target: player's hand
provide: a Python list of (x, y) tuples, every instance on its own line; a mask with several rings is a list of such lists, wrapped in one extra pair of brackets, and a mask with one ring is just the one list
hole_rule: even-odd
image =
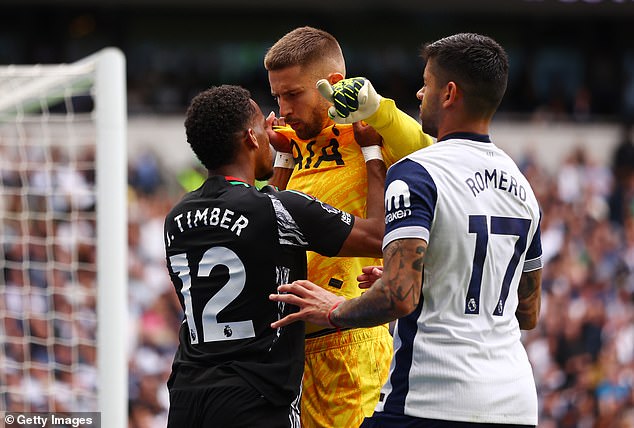
[(370, 288), (373, 284), (377, 280), (381, 278), (383, 273), (383, 266), (366, 266), (362, 268), (362, 274), (357, 276), (357, 281), (359, 281), (359, 288), (364, 289)]
[(287, 137), (282, 134), (275, 131), (275, 127), (281, 126), (285, 126), (285, 122), (283, 117), (277, 118), (273, 111), (266, 117), (266, 130), (271, 144), (277, 152), (291, 153), (291, 148), (290, 141)]
[(354, 136), (355, 140), (360, 147), (366, 147), (375, 145), (382, 146), (383, 140), (381, 135), (371, 126), (362, 121), (352, 123)]
[(324, 326), (330, 326), (328, 319), (328, 313), (335, 303), (346, 299), (336, 295), (307, 280), (299, 280), (289, 284), (283, 284), (278, 287), (278, 294), (273, 294), (269, 295), (269, 299), (273, 301), (286, 303), (299, 307), (299, 311), (288, 315), (281, 319), (272, 323), (270, 327), (275, 328), (282, 327), (296, 321), (307, 321)]
[(328, 109), (328, 114), (331, 119), (337, 123), (344, 124), (349, 124), (363, 120), (372, 115), (377, 111), (381, 98), (374, 89), (370, 81), (362, 77), (357, 77), (342, 80), (332, 85), (325, 79), (322, 79), (317, 82), (317, 88), (323, 97), (334, 105)]

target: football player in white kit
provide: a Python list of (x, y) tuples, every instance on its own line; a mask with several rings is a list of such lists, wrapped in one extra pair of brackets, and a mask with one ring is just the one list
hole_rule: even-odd
[(361, 297), (346, 301), (305, 280), (278, 287), (279, 293), (269, 298), (299, 306), (301, 310), (272, 325), (276, 327), (301, 319), (341, 328), (377, 325), (397, 319), (394, 335), (394, 353), (388, 382), (384, 386), (373, 417), (366, 419), (361, 427), (536, 427), (538, 414), (537, 393), (529, 360), (522, 344), (520, 329), (534, 329), (539, 315), (541, 283), (540, 209), (530, 185), (510, 157), (493, 144), (489, 136), (489, 125), (505, 91), (508, 77), (508, 58), (502, 47), (489, 37), (464, 33), (443, 38), (424, 47), (424, 86), (416, 93), (421, 102), (421, 120), (424, 131), (438, 139), (436, 144), (412, 154), (390, 167), (386, 181), (386, 233), (383, 243), (384, 267), (367, 267), (358, 279), (369, 288)]

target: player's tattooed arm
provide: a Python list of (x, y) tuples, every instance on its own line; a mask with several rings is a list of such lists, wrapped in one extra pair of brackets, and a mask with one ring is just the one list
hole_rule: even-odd
[(382, 277), (374, 282), (361, 297), (347, 300), (307, 280), (297, 280), (290, 284), (283, 284), (278, 287), (278, 292), (268, 296), (270, 300), (298, 306), (298, 310), (271, 324), (271, 328), (278, 328), (300, 320), (309, 321), (317, 324), (339, 328), (346, 327), (368, 327), (384, 324), (407, 315), (416, 309), (421, 297), (423, 264), (428, 243), (421, 239), (402, 239), (391, 242), (384, 250), (384, 264)]
[(391, 242), (384, 250), (384, 267), (383, 276), (372, 285), (361, 298), (345, 302), (331, 313), (331, 319), (337, 326), (364, 327), (379, 325), (406, 316), (416, 308), (420, 300), (422, 289), (422, 276), (424, 256), (427, 248), (427, 242), (421, 239), (401, 239)]
[(535, 328), (539, 316), (541, 304), (541, 283), (542, 269), (529, 272), (524, 272), (521, 277), (518, 292), (519, 303), (515, 314), (520, 326), (521, 330), (529, 330)]
[(384, 273), (383, 278), (389, 291), (390, 301), (393, 309), (396, 310), (404, 306), (401, 310), (405, 310), (408, 314), (416, 307), (420, 298), (423, 266), (423, 261), (427, 246), (426, 241), (417, 239), (402, 239), (391, 242), (385, 249), (384, 260)]

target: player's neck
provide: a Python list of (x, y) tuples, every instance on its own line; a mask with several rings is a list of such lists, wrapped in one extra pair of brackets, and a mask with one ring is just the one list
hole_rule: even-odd
[(489, 126), (490, 122), (487, 120), (471, 120), (469, 121), (463, 121), (452, 123), (448, 123), (443, 126), (439, 126), (437, 137), (440, 141), (444, 136), (456, 133), (466, 133), (484, 135), (489, 135)]
[(209, 176), (216, 175), (233, 177), (252, 185), (255, 183), (255, 174), (252, 166), (250, 169), (249, 169), (239, 164), (234, 164), (230, 165), (226, 165), (209, 171)]
[(254, 148), (253, 150), (238, 150), (232, 162), (221, 166), (213, 170), (209, 170), (209, 175), (216, 175), (229, 176), (233, 178), (236, 178), (249, 184), (254, 185), (255, 181), (256, 159), (255, 154), (256, 152)]

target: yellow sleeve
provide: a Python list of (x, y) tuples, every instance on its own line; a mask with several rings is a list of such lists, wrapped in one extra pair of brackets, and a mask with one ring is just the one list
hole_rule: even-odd
[(378, 110), (364, 121), (373, 127), (383, 138), (383, 153), (387, 166), (388, 166), (409, 154), (415, 151), (433, 144), (433, 138), (423, 132), (421, 126), (415, 119), (397, 108), (394, 101), (388, 98), (382, 98)]

